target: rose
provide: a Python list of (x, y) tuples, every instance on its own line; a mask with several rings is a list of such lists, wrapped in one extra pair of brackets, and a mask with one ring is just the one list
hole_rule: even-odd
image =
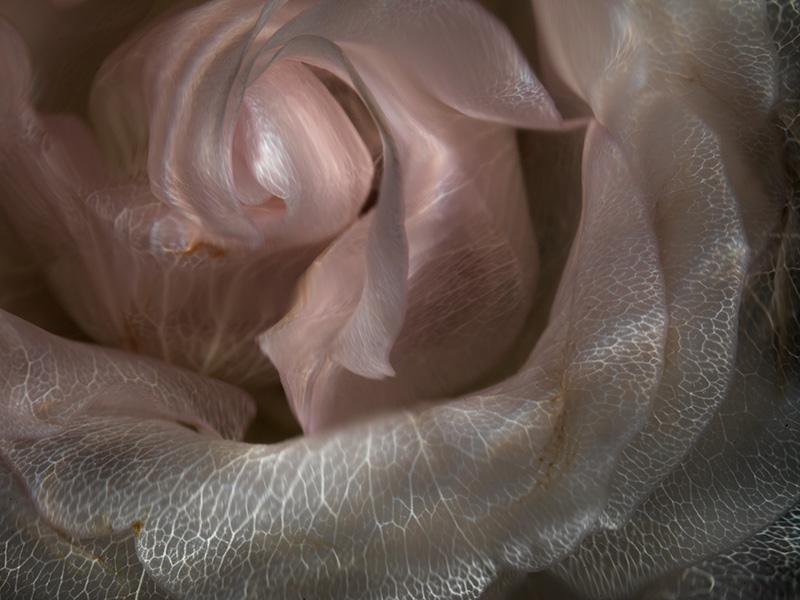
[[(3, 452), (34, 500), (34, 510), (9, 504), (2, 514), (14, 554), (47, 566), (50, 553), (76, 547), (72, 575), (48, 579), (63, 598), (89, 586), (113, 597), (157, 586), (188, 597), (291, 596), (476, 596), (501, 572), (553, 569), (588, 594), (623, 594), (677, 569), (730, 547), (791, 507), (796, 496), (794, 380), (778, 381), (772, 355), (752, 351), (774, 335), (742, 293), (765, 294), (751, 279), (775, 249), (768, 240), (780, 221), (778, 142), (770, 127), (780, 69), (756, 67), (732, 50), (775, 56), (757, 5), (694, 7), (689, 17), (653, 6), (536, 4), (549, 90), (582, 98), (594, 119), (585, 138), (581, 221), (543, 334), (517, 374), (454, 401), (278, 446), (251, 447), (197, 436), (174, 423), (236, 439), (252, 410), (240, 392), (143, 359), (55, 340), (10, 316), (4, 321), (4, 347), (9, 350)], [(15, 143), (6, 146), (5, 184), (9, 219), (40, 257), (78, 253), (80, 259), (51, 273), (50, 281), (72, 313), (96, 339), (119, 343), (103, 329), (120, 321), (121, 299), (143, 300), (119, 264), (175, 269), (188, 256), (196, 272), (181, 284), (221, 290), (254, 314), (237, 327), (224, 320), (179, 348), (200, 349), (197, 357), (171, 355), (172, 337), (139, 349), (257, 388), (249, 371), (208, 369), (217, 348), (276, 317), (248, 306), (252, 285), (232, 287), (224, 272), (270, 261), (262, 239), (281, 239), (302, 264), (296, 246), (337, 238), (304, 276), (298, 302), (263, 339), (302, 422), (311, 429), (365, 413), (362, 399), (373, 393), (401, 406), (477, 383), (466, 370), (489, 369), (507, 353), (504, 327), (517, 332), (531, 298), (533, 258), (508, 125), (564, 127), (502, 27), (468, 3), (378, 4), (320, 3), (299, 16), (263, 13), (265, 47), (238, 4), (211, 4), (177, 15), (119, 52), (98, 76), (92, 103), (97, 131), (131, 172), (141, 173), (144, 156), (153, 193), (97, 180), (91, 137), (75, 123), (32, 113), (23, 68), (4, 65), (13, 82), (3, 113)], [(366, 187), (365, 151), (328, 95), (291, 60), (299, 57), (350, 81), (371, 113), (383, 143), (382, 189), (373, 212), (356, 222), (352, 202)], [(485, 292), (443, 324), (468, 324), (467, 355), (425, 334), (442, 306), (453, 312), (452, 294)], [(290, 203), (315, 200), (303, 188), (330, 191), (341, 210), (314, 221), (312, 232), (292, 224), (292, 214), (329, 208)], [(303, 83), (315, 137), (295, 126), (280, 103)], [(297, 155), (328, 161), (327, 174), (351, 166), (321, 189), (309, 170), (287, 183), (287, 175), (305, 167)], [(186, 310), (199, 304), (192, 288), (179, 290), (179, 315), (199, 323), (219, 312)], [(293, 147), (260, 154), (249, 131)], [(543, 233), (542, 274), (552, 273), (555, 250)], [(268, 115), (249, 92), (272, 85)], [(312, 140), (331, 150), (338, 135), (346, 157), (313, 152)], [(501, 333), (494, 340), (479, 315), (499, 316)], [(122, 566), (113, 581), (87, 557)], [(459, 272), (465, 256), (494, 269)], [(9, 31), (7, 56), (21, 56), (20, 41)], [(472, 244), (497, 222), (488, 249)], [(279, 47), (272, 77), (256, 78)], [(504, 256), (515, 255), (523, 268), (503, 272)], [(429, 381), (431, 355), (439, 358), (440, 381)], [(755, 422), (734, 445), (725, 433)], [(29, 223), (52, 225), (35, 241)], [(97, 319), (99, 294), (113, 318)], [(418, 274), (429, 261), (435, 265), (433, 282)], [(289, 200), (258, 204), (279, 189)], [(261, 131), (248, 122), (279, 115)], [(286, 157), (279, 170), (255, 162)], [(231, 263), (212, 267), (221, 247)], [(506, 153), (500, 166), (490, 160), (493, 149)], [(749, 406), (756, 397), (766, 399), (759, 413)], [(24, 588), (29, 567), (12, 581)], [(91, 294), (74, 297), (76, 280)], [(516, 298), (497, 282), (517, 284)], [(754, 499), (748, 476), (762, 484)], [(56, 538), (52, 524), (72, 536)], [(157, 42), (170, 31), (172, 47)], [(178, 90), (164, 95), (165, 80)], [(674, 501), (691, 492), (691, 504)]]

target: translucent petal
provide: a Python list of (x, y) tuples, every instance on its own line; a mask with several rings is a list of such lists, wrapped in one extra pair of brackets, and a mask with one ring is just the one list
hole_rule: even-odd
[(796, 502), (798, 474), (791, 441), (796, 434), (796, 391), (783, 383), (777, 356), (768, 350), (776, 333), (767, 306), (774, 288), (758, 280), (765, 264), (776, 260), (774, 240), (780, 229), (786, 189), (781, 172), (777, 131), (770, 121), (777, 73), (764, 5), (755, 2), (677, 3), (669, 7), (620, 3), (607, 10), (599, 3), (540, 3), (535, 3), (541, 23), (560, 24), (568, 36), (556, 36), (542, 28), (546, 48), (563, 79), (623, 141), (626, 154), (640, 170), (645, 192), (655, 202), (660, 256), (664, 267), (669, 324), (663, 377), (648, 424), (622, 454), (600, 530), (592, 534), (555, 571), (589, 597), (626, 597), (652, 578), (685, 567), (707, 555), (722, 552), (780, 515)]
[(695, 565), (670, 574), (649, 588), (643, 597), (649, 600), (668, 600), (672, 599), (701, 600), (767, 598), (778, 600), (790, 600), (800, 594), (800, 581), (797, 574), (800, 569), (798, 547), (800, 543), (800, 511), (796, 506), (786, 514), (737, 546), (718, 555), (707, 558)]

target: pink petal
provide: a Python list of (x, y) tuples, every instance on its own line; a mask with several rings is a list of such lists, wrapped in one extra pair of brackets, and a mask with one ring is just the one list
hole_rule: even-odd
[[(281, 65), (260, 74), (258, 81), (247, 79), (246, 51), (259, 41), (252, 36), (252, 26), (259, 14), (250, 2), (235, 2), (224, 5), (216, 3), (186, 11), (159, 23), (115, 52), (97, 77), (91, 108), (107, 146), (115, 151), (121, 164), (131, 172), (146, 168), (154, 195), (179, 210), (187, 220), (197, 225), (203, 238), (228, 244), (243, 242), (252, 247), (265, 241), (279, 246), (323, 240), (353, 221), (366, 197), (372, 177), (372, 161), (349, 120), (324, 87), (304, 67)], [(297, 9), (297, 2), (273, 15), (271, 3), (264, 8), (265, 36)], [(285, 212), (268, 208), (273, 195), (288, 205)], [(234, 157), (245, 164), (235, 172)], [(164, 85), (175, 92), (164, 95)]]
[(0, 394), (3, 419), (0, 425), (0, 439), (36, 439), (53, 434), (92, 415), (123, 415), (143, 419), (159, 419), (186, 424), (207, 433), (240, 438), (253, 415), (251, 400), (244, 393), (224, 384), (173, 368), (149, 359), (58, 338), (3, 311), (0, 315), (0, 350), (3, 366)]
[[(246, 206), (248, 223), (257, 223), (270, 240), (254, 249), (208, 243), (207, 231), (153, 197), (143, 182), (120, 175), (105, 159), (90, 129), (77, 117), (38, 115), (31, 109), (26, 53), (18, 36), (7, 28), (0, 40), (10, 46), (8, 55), (17, 59), (2, 67), (10, 82), (0, 114), (7, 131), (0, 148), (9, 158), (0, 168), (0, 184), (4, 192), (2, 208), (14, 232), (32, 248), (34, 258), (46, 268), (47, 278), (69, 313), (92, 338), (100, 342), (156, 356), (254, 388), (275, 382), (275, 371), (257, 347), (254, 337), (285, 313), (296, 280), (331, 236), (354, 220), (366, 196), (372, 172), (372, 159), (342, 110), (317, 80), (298, 63), (284, 63), (253, 85), (247, 100), (250, 113), (270, 107), (269, 114), (289, 122), (298, 135), (280, 129), (275, 135), (285, 141), (295, 172), (286, 210), (276, 214), (261, 206)], [(340, 145), (350, 151), (321, 155), (323, 160), (311, 164), (315, 141)], [(318, 99), (306, 113), (290, 108), (297, 94)], [(264, 97), (269, 78), (279, 76), (283, 96)], [(314, 122), (316, 136), (309, 136), (308, 122)], [(323, 118), (328, 125), (317, 127), (314, 118)], [(298, 88), (293, 91), (286, 75)], [(254, 165), (244, 160), (245, 170)]]
[[(302, 64), (290, 61), (281, 61), (273, 66), (247, 88), (233, 148), (244, 163), (241, 168), (242, 178), (249, 179), (254, 189), (248, 196), (253, 202), (248, 211), (254, 221), (265, 220), (259, 227), (271, 247), (292, 247), (327, 240), (354, 221), (367, 196), (373, 173), (372, 160), (362, 140), (343, 111), (317, 77)], [(271, 195), (285, 205), (286, 214), (268, 215), (269, 210), (259, 206)]]
[[(399, 9), (394, 5), (363, 11), (364, 21), (356, 23), (342, 15), (333, 4), (323, 3), (279, 29), (265, 49), (287, 42), (301, 33), (326, 36), (341, 46), (345, 58), (338, 58), (337, 50), (295, 44), (292, 52), (351, 79), (378, 121), (385, 144), (383, 183), (377, 207), (369, 226), (357, 225), (322, 257), (306, 277), (299, 303), (285, 320), (262, 338), (262, 346), (278, 366), (297, 413), (306, 427), (314, 429), (397, 406), (447, 394), (484, 376), (510, 348), (514, 331), (529, 310), (536, 259), (509, 130), (470, 117), (505, 123), (525, 122), (532, 126), (557, 127), (560, 121), (549, 100), (519, 54), (505, 30), (472, 5), (456, 4), (440, 8), (448, 14), (444, 27), (431, 32), (426, 26), (440, 9), (431, 7), (429, 15)], [(481, 71), (487, 58), (476, 52), (474, 68), (463, 70), (461, 50), (427, 61), (424, 69), (413, 68), (416, 49), (406, 47), (395, 55), (402, 41), (392, 33), (398, 20), (417, 35), (420, 48), (452, 36), (451, 46), (470, 53), (475, 36), (501, 58), (487, 74)], [(477, 306), (461, 312), (446, 286), (424, 289), (421, 272), (450, 272), (464, 262), (476, 262), (475, 273), (461, 293), (475, 297)], [(435, 330), (457, 314), (467, 319), (462, 331), (443, 333), (440, 340), (419, 334), (426, 329)], [(498, 304), (500, 296), (510, 303), (493, 322), (480, 312)], [(480, 338), (485, 342), (483, 356), (470, 356), (468, 349)], [(394, 346), (396, 357), (415, 356), (401, 367), (389, 362)], [(429, 315), (405, 325), (406, 310)], [(404, 335), (408, 343), (402, 350), (394, 343)], [(485, 156), (497, 153), (497, 158), (487, 165)], [(402, 265), (410, 251), (408, 275)], [(438, 234), (444, 223), (454, 231)], [(496, 180), (503, 182), (501, 189), (490, 189)], [(452, 226), (456, 221), (469, 223), (462, 228)], [(446, 79), (448, 85), (432, 85)]]

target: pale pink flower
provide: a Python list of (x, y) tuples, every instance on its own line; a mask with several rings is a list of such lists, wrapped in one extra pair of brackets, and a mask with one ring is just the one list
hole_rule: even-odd
[(800, 494), (797, 286), (799, 13), (790, 3), (722, 0), (630, 1), (546, 0), (495, 6), (499, 17), (472, 0), (226, 0), (187, 2), (12, 1), (0, 13), (0, 307), (0, 454), (2, 460), (0, 595), (23, 598), (466, 598), (572, 594), (576, 597), (732, 598), (793, 593), (799, 559), (774, 567), (787, 539), (798, 543), (796, 500)]

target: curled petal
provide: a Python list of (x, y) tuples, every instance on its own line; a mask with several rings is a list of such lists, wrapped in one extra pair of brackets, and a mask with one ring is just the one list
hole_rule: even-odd
[[(275, 214), (268, 207), (248, 206), (272, 240), (254, 249), (219, 245), (203, 240), (203, 229), (153, 196), (145, 182), (120, 176), (106, 160), (91, 129), (77, 116), (37, 114), (33, 111), (27, 55), (17, 33), (5, 26), (0, 37), (19, 60), (2, 65), (10, 83), (2, 114), (6, 135), (0, 147), (7, 159), (0, 168), (0, 182), (4, 195), (1, 208), (13, 238), (24, 240), (25, 247), (69, 314), (93, 340), (153, 355), (256, 389), (275, 381), (275, 372), (253, 338), (278, 319), (287, 308), (295, 282), (330, 236), (354, 219), (367, 192), (372, 170), (371, 158), (344, 114), (324, 88), (299, 65), (287, 65), (304, 94), (314, 93), (331, 117), (324, 138), (352, 148), (354, 161), (320, 165), (330, 177), (314, 177), (306, 170), (294, 174), (307, 184), (300, 197), (286, 197), (292, 204)], [(307, 153), (312, 141), (307, 138), (287, 137), (295, 165), (308, 169)], [(296, 129), (311, 118), (309, 114), (283, 110), (297, 119)], [(258, 82), (249, 101), (254, 106), (267, 100), (256, 93), (265, 83)], [(322, 188), (348, 200), (344, 207), (322, 193)], [(243, 162), (246, 176), (254, 164)], [(309, 219), (320, 225), (306, 228)], [(350, 165), (338, 172), (336, 165)]]
[[(365, 17), (362, 23), (348, 20), (338, 4), (322, 2), (281, 28), (261, 51), (269, 56), (269, 48), (302, 35), (321, 35), (336, 43), (344, 58), (326, 59), (326, 51), (305, 46), (305, 59), (349, 77), (379, 123), (384, 141), (383, 181), (376, 211), (368, 226), (358, 223), (325, 254), (305, 277), (299, 303), (283, 321), (264, 335), (261, 345), (279, 367), (298, 416), (312, 430), (345, 419), (424, 399), (446, 395), (477, 381), (506, 353), (530, 306), (537, 261), (509, 131), (498, 124), (556, 127), (560, 121), (548, 97), (527, 67), (505, 31), (471, 4), (427, 5), (421, 14), (390, 3), (372, 11), (354, 1), (347, 6)], [(444, 37), (450, 39), (451, 45), (472, 53), (474, 37), (492, 48), (498, 60), (490, 69), (484, 56), (476, 54), (473, 66), (458, 76), (451, 75), (464, 58), (461, 53), (430, 54), (437, 58), (423, 69), (413, 68), (415, 54)], [(444, 275), (472, 262), (475, 272), (465, 275), (459, 294), (473, 299), (461, 309), (452, 309), (453, 287)], [(399, 19), (420, 45), (394, 54), (402, 42), (393, 31)], [(462, 329), (434, 335), (448, 320), (465, 323)], [(480, 338), (485, 342), (481, 358), (467, 351)], [(446, 16), (445, 25), (432, 31), (428, 24)], [(446, 86), (433, 85), (449, 69)], [(442, 285), (432, 287), (426, 277), (437, 278)]]
[[(294, 245), (325, 240), (354, 219), (366, 197), (372, 176), (372, 162), (352, 125), (325, 88), (303, 66), (278, 65), (249, 80), (247, 50), (257, 41), (255, 33), (265, 37), (303, 4), (295, 2), (279, 10), (280, 2), (267, 3), (260, 14), (254, 2), (211, 3), (164, 20), (122, 47), (106, 62), (95, 83), (91, 105), (95, 123), (123, 167), (132, 174), (146, 168), (153, 194), (177, 209), (208, 240), (226, 243)], [(162, 94), (166, 82), (175, 93)], [(162, 60), (165, 51), (171, 60)]]

